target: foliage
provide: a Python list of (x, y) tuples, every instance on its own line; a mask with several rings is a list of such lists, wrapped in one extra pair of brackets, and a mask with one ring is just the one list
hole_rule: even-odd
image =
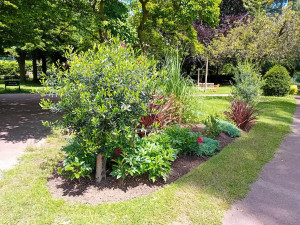
[(260, 13), (253, 18), (249, 18), (247, 23), (236, 27), (229, 31), (227, 35), (221, 35), (215, 38), (206, 49), (206, 54), (209, 58), (211, 64), (220, 67), (224, 64), (230, 63), (235, 64), (240, 60), (250, 59), (259, 66), (263, 65), (267, 62), (271, 62), (286, 66), (287, 68), (291, 68), (291, 70), (299, 64), (300, 48), (300, 16), (298, 12), (293, 10), (289, 7), (285, 7), (282, 13), (271, 17), (264, 13)]
[(287, 70), (282, 66), (280, 66), (276, 65), (269, 70), (264, 77), (265, 83), (263, 87), (264, 93), (265, 95), (276, 96), (283, 96), (288, 94), (290, 89), (291, 79), (291, 78)]
[(206, 118), (207, 119), (201, 122), (205, 125), (204, 134), (209, 137), (213, 138), (220, 134), (221, 132), (218, 121), (219, 115), (215, 114), (217, 115), (211, 115)]
[(225, 112), (225, 115), (236, 124), (237, 127), (245, 131), (249, 131), (255, 123), (257, 119), (257, 114), (255, 109), (253, 105), (249, 105), (247, 102), (238, 100), (239, 99), (234, 99), (231, 104), (231, 111), (227, 112)]
[(230, 123), (227, 121), (220, 119), (218, 119), (218, 125), (220, 130), (225, 133), (229, 135), (229, 136), (234, 138), (235, 137), (239, 137), (241, 134), (241, 130), (236, 127), (236, 126), (231, 123)]
[(159, 97), (154, 95), (151, 99), (151, 103), (148, 106), (147, 111), (147, 115), (143, 116), (141, 116), (141, 120), (137, 128), (139, 136), (142, 137), (147, 135), (154, 131), (163, 129), (166, 125), (167, 126), (174, 124), (174, 123), (179, 121), (178, 108), (178, 102), (173, 95), (169, 97), (163, 96)]
[(289, 94), (292, 95), (297, 95), (298, 93), (298, 86), (296, 85), (291, 85), (290, 88)]
[(242, 101), (245, 101), (250, 104), (254, 104), (258, 102), (259, 98), (262, 93), (262, 89), (263, 83), (261, 76), (257, 71), (258, 69), (251, 63), (247, 60), (243, 62), (239, 62), (236, 71), (234, 78), (233, 78), (235, 83), (234, 83), (232, 91), (234, 98), (238, 99)]
[(215, 153), (219, 148), (219, 141), (204, 137), (202, 138), (204, 142), (200, 143), (199, 139), (203, 135), (199, 132), (194, 132), (196, 133), (191, 132), (189, 128), (181, 128), (177, 125), (171, 127), (167, 127), (163, 132), (165, 132), (163, 134), (167, 136), (169, 139), (169, 143), (172, 148), (177, 149), (180, 153), (184, 155), (193, 154), (200, 156), (204, 155), (211, 156), (215, 154)]
[[(14, 76), (19, 75), (19, 67), (17, 62), (16, 61), (12, 61), (0, 60), (0, 75), (5, 76)], [(25, 70), (28, 71), (32, 71), (32, 62), (30, 61), (25, 61)], [(41, 70), (41, 68), (39, 64), (38, 68), (40, 72)]]
[(79, 179), (82, 177), (86, 177), (86, 176), (90, 177), (90, 175), (95, 167), (96, 163), (96, 156), (94, 152), (92, 152), (86, 151), (85, 146), (83, 146), (82, 142), (84, 141), (80, 140), (77, 136), (69, 141), (68, 145), (62, 148), (62, 152), (63, 150), (66, 154), (67, 156), (66, 158), (63, 162), (63, 167), (58, 169), (58, 173), (60, 174), (64, 174), (65, 176), (70, 178), (71, 180), (75, 179)]
[[(48, 88), (48, 93), (57, 94), (61, 99), (57, 102), (53, 102), (49, 100), (42, 100), (41, 104), (44, 109), (49, 109), (63, 112), (62, 120), (57, 121), (53, 124), (48, 122), (46, 124), (66, 129), (77, 137), (84, 152), (88, 155), (94, 155), (100, 153), (109, 158), (113, 156), (114, 148), (123, 148), (134, 145), (134, 141), (136, 134), (135, 130), (142, 115), (146, 115), (148, 105), (150, 101), (152, 90), (159, 89), (155, 82), (159, 75), (157, 71), (155, 62), (143, 56), (136, 56), (130, 45), (124, 46), (118, 40), (114, 40), (109, 44), (96, 45), (93, 50), (78, 54), (74, 53), (68, 56), (71, 66), (68, 71), (56, 71), (56, 76), (49, 77), (44, 83)], [(51, 87), (54, 82), (57, 85)]]
[(113, 159), (113, 170), (110, 174), (118, 179), (125, 179), (129, 175), (133, 177), (145, 174), (148, 174), (150, 179), (154, 182), (161, 176), (166, 182), (168, 176), (172, 171), (171, 166), (171, 162), (175, 160), (177, 156), (177, 151), (171, 147), (168, 143), (168, 139), (163, 139), (159, 137), (153, 137), (148, 137), (142, 138), (137, 138), (135, 147), (130, 147), (122, 150), (122, 154), (115, 159)]
[(182, 118), (185, 111), (190, 111), (189, 104), (191, 93), (191, 87), (193, 83), (191, 79), (189, 77), (185, 77), (182, 73), (182, 67), (179, 58), (178, 51), (178, 49), (176, 53), (171, 51), (168, 55), (166, 55), (165, 69), (166, 73), (163, 81), (164, 89), (165, 94), (168, 95), (174, 96), (178, 104), (179, 118), (180, 122)]
[(164, 1), (148, 0), (133, 0), (131, 6), (133, 12), (132, 19), (132, 24), (137, 29), (139, 44), (144, 53), (154, 55), (159, 58), (164, 56), (170, 49), (180, 48), (190, 52), (198, 53), (202, 51), (202, 45), (197, 40), (197, 34), (192, 25), (193, 20), (201, 19), (211, 26), (217, 25), (218, 21), (220, 0), (199, 0), (176, 1), (168, 0)]

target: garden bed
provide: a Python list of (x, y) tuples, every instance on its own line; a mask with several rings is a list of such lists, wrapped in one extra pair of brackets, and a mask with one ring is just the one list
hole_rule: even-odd
[[(71, 181), (58, 174), (56, 169), (48, 180), (47, 185), (54, 199), (63, 199), (72, 202), (79, 202), (88, 204), (97, 205), (106, 202), (117, 202), (135, 198), (138, 197), (148, 195), (175, 181), (209, 159), (211, 157), (185, 156), (179, 156), (172, 165), (172, 172), (165, 183), (161, 178), (154, 183), (146, 177), (126, 178), (123, 185), (121, 185), (119, 180), (114, 177), (108, 176), (106, 180), (99, 184), (96, 183), (94, 179), (81, 179), (80, 183), (73, 181)], [(222, 133), (215, 138), (220, 141), (220, 150), (235, 140), (232, 138), (223, 133)]]

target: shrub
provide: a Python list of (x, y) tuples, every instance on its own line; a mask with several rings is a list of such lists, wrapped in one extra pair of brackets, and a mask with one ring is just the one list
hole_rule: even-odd
[[(52, 102), (49, 100), (42, 100), (41, 104), (43, 108), (63, 112), (62, 120), (52, 123), (45, 123), (45, 125), (57, 126), (66, 129), (75, 136), (80, 143), (81, 148), (75, 151), (74, 155), (80, 160), (79, 154), (84, 151), (85, 155), (95, 156), (99, 153), (108, 158), (114, 157), (114, 148), (125, 149), (129, 146), (134, 146), (136, 135), (136, 128), (142, 116), (147, 114), (147, 107), (151, 101), (152, 91), (159, 89), (156, 85), (156, 80), (159, 74), (156, 70), (156, 63), (152, 60), (143, 56), (137, 56), (131, 46), (122, 46), (118, 40), (112, 40), (112, 43), (95, 46), (94, 49), (78, 54), (75, 53), (67, 55), (71, 66), (68, 71), (55, 71), (57, 76), (52, 76), (43, 82), (48, 88), (49, 93), (56, 93), (61, 99), (57, 102)], [(66, 158), (74, 156), (67, 153)], [(50, 87), (54, 83), (58, 85)]]
[(177, 125), (174, 126), (166, 128), (163, 132), (163, 134), (167, 135), (171, 147), (178, 150), (180, 154), (186, 155), (190, 154), (195, 154), (199, 156), (205, 155), (210, 156), (214, 155), (217, 150), (219, 150), (219, 141), (204, 137), (201, 136), (203, 135), (199, 132), (194, 132), (196, 133), (190, 132), (190, 128), (181, 128)]
[(276, 65), (269, 70), (264, 77), (265, 83), (263, 87), (264, 93), (265, 95), (272, 96), (283, 96), (288, 94), (290, 89), (291, 79), (290, 75), (285, 67)]
[(221, 133), (221, 132), (218, 121), (218, 115), (212, 116), (214, 115), (211, 115), (205, 120), (201, 122), (206, 126), (204, 130), (204, 135), (211, 138), (215, 137)]
[(296, 85), (291, 85), (290, 88), (289, 94), (292, 95), (297, 95), (298, 93), (298, 86)]
[(247, 102), (238, 100), (239, 99), (234, 99), (231, 104), (231, 111), (229, 112), (225, 112), (225, 115), (229, 117), (229, 119), (233, 121), (237, 126), (239, 128), (245, 131), (247, 131), (251, 129), (251, 128), (254, 124), (257, 118), (256, 110), (255, 109), (253, 105), (249, 105)]
[(218, 125), (220, 130), (225, 133), (229, 135), (229, 136), (234, 138), (235, 137), (239, 137), (241, 134), (241, 130), (231, 123), (230, 123), (227, 121), (220, 119), (218, 119)]
[[(17, 61), (14, 61), (0, 60), (0, 76), (18, 76), (19, 74), (19, 67)], [(32, 71), (32, 62), (30, 61), (25, 61), (25, 70), (28, 71)]]
[(163, 129), (164, 127), (175, 123), (179, 121), (178, 108), (177, 100), (173, 96), (169, 97), (163, 96), (159, 97), (157, 96), (153, 96), (147, 110), (147, 115), (141, 117), (141, 122), (140, 120), (139, 125), (137, 128), (139, 136), (142, 137), (147, 135), (154, 131)]
[(141, 139), (142, 138), (137, 139), (135, 147), (126, 148), (121, 150), (121, 154), (115, 159), (113, 159), (114, 164), (112, 170), (111, 175), (123, 180), (129, 175), (133, 177), (140, 176), (138, 175), (148, 174), (150, 179), (154, 182), (157, 178), (162, 177), (166, 181), (169, 175), (172, 171), (171, 162), (175, 160), (177, 156), (177, 150), (171, 148), (169, 144), (167, 139), (162, 139), (158, 137), (153, 138), (152, 136)]
[(84, 142), (77, 137), (70, 139), (67, 146), (63, 147), (62, 150), (66, 153), (67, 157), (66, 158), (63, 162), (63, 168), (58, 168), (58, 173), (64, 175), (72, 180), (75, 179), (79, 179), (82, 177), (89, 177), (93, 170), (96, 164), (96, 157), (95, 152), (92, 152), (86, 151), (85, 147), (81, 144)]
[(261, 76), (257, 71), (257, 68), (252, 64), (248, 61), (244, 61), (243, 63), (238, 63), (235, 74), (234, 79), (235, 83), (233, 86), (232, 92), (235, 98), (249, 103), (252, 104), (256, 103), (259, 99), (259, 97), (262, 93), (262, 88), (263, 82)]

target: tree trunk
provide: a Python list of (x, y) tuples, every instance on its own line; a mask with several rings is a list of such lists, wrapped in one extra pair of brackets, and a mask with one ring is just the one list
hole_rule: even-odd
[(41, 57), (42, 61), (42, 71), (45, 75), (47, 71), (47, 59), (45, 54), (47, 53), (43, 53)]
[(97, 157), (96, 168), (96, 174), (95, 179), (96, 177), (96, 182), (99, 183), (103, 180), (101, 179), (106, 179), (106, 159), (100, 152), (100, 155), (99, 153)]
[(21, 50), (18, 54), (18, 57), (16, 57), (19, 67), (20, 73), (20, 81), (24, 83), (25, 81), (26, 83), (26, 71), (25, 66), (26, 52), (22, 51)]
[(142, 5), (142, 12), (143, 12), (141, 21), (137, 31), (138, 35), (139, 42), (142, 50), (143, 54), (146, 55), (146, 52), (144, 44), (143, 35), (144, 25), (147, 19), (149, 11), (147, 10), (146, 6), (149, 1), (150, 0), (139, 0), (139, 1)]
[(36, 53), (33, 52), (32, 55), (32, 60), (33, 76), (33, 81), (34, 83), (38, 83), (38, 75), (37, 64), (37, 60)]
[(209, 61), (207, 56), (206, 64), (206, 68), (205, 81), (205, 93), (207, 90), (207, 86), (208, 72), (208, 65)]

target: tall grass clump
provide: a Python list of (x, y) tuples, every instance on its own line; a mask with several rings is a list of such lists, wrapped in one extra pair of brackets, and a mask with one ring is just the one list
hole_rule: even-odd
[(187, 108), (183, 106), (187, 106), (189, 102), (191, 94), (191, 87), (193, 84), (192, 80), (189, 78), (184, 76), (182, 72), (182, 68), (181, 61), (180, 62), (178, 51), (170, 53), (166, 58), (165, 67), (165, 69), (166, 73), (164, 83), (165, 89), (164, 91), (166, 95), (173, 95), (177, 100), (179, 105), (180, 111), (180, 118), (182, 118), (184, 112), (183, 108), (187, 109)]

